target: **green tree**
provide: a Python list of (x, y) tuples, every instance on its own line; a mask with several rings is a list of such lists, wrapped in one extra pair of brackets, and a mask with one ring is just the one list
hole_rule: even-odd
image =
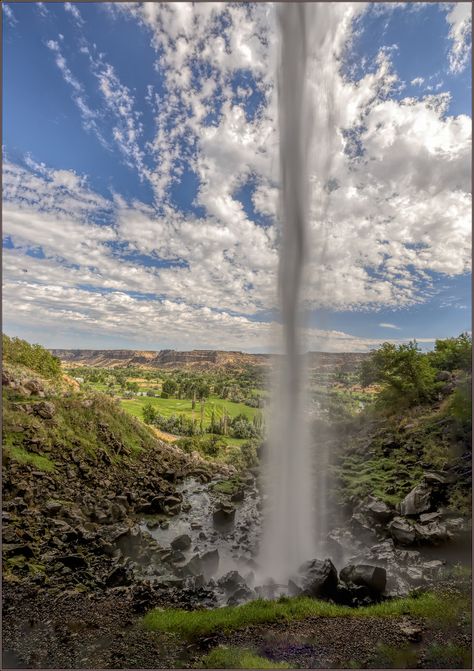
[(60, 360), (39, 344), (31, 344), (26, 341), (16, 337), (12, 338), (2, 333), (2, 356), (4, 361), (14, 364), (19, 364), (27, 367), (35, 371), (46, 378), (57, 378), (61, 373), (61, 364)]
[(155, 409), (151, 403), (148, 403), (143, 406), (142, 411), (143, 418), (145, 423), (147, 424), (151, 424), (155, 421), (156, 417), (156, 413)]
[(472, 337), (467, 333), (463, 333), (456, 338), (438, 339), (435, 343), (434, 351), (428, 355), (432, 364), (436, 369), (450, 371), (459, 370), (470, 371), (472, 363)]
[(164, 381), (162, 387), (162, 391), (166, 393), (169, 397), (174, 395), (178, 389), (178, 385), (176, 381), (172, 378), (168, 378), (168, 379)]
[(400, 407), (409, 407), (431, 401), (435, 394), (435, 370), (431, 365), (428, 356), (420, 351), (416, 342), (412, 342), (397, 346), (390, 343), (385, 343), (362, 363), (360, 374), (361, 384), (365, 387), (376, 382), (382, 386), (382, 390), (379, 396), (379, 404), (390, 409), (396, 409)]

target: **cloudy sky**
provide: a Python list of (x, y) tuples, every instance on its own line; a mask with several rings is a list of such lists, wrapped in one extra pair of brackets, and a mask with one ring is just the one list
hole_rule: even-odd
[[(279, 232), (276, 215), (278, 197), (277, 20), (274, 4), (174, 3), (36, 3), (4, 4), (3, 255), (4, 331), (51, 347), (175, 349), (210, 348), (269, 351), (279, 323), (277, 287)], [(471, 184), (471, 3), (334, 3), (323, 4), (318, 11), (318, 38), (310, 71), (314, 110), (314, 139), (310, 149), (311, 187), (309, 266), (304, 293), (309, 347), (334, 351), (365, 351), (380, 342), (416, 339), (426, 348), (436, 339), (470, 330)]]

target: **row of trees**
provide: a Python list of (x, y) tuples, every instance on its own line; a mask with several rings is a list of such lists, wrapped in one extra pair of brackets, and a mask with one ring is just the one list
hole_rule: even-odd
[(225, 410), (221, 416), (217, 418), (213, 409), (209, 425), (205, 426), (203, 412), (201, 412), (200, 422), (195, 418), (190, 418), (181, 413), (172, 415), (167, 417), (159, 413), (151, 403), (147, 403), (142, 409), (143, 419), (148, 425), (153, 425), (162, 430), (176, 435), (187, 436), (203, 435), (205, 433), (245, 439), (259, 439), (263, 436), (264, 426), (262, 414), (257, 415), (250, 421), (245, 415), (240, 414), (231, 419)]

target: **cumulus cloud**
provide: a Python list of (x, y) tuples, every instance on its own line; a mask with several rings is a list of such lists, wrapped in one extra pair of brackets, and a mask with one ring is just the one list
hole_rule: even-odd
[[(82, 39), (81, 48), (102, 99), (102, 107), (92, 111), (85, 84), (73, 74), (59, 42), (50, 40), (47, 44), (81, 114), (82, 123), (110, 148), (117, 148), (123, 160), (153, 188), (154, 202), (126, 201), (119, 193), (107, 198), (92, 191), (86, 177), (69, 170), (52, 169), (28, 156), (22, 166), (7, 161), (4, 166), (5, 232), (15, 248), (5, 251), (6, 315), (17, 320), (37, 319), (51, 325), (57, 318), (77, 332), (114, 333), (159, 345), (265, 349), (279, 326), (265, 316), (278, 307), (277, 285), (279, 240), (277, 111), (274, 78), (277, 60), (275, 7), (269, 3), (231, 5), (218, 3), (117, 3), (107, 9), (141, 24), (155, 53), (156, 67), (165, 82), (159, 94), (150, 84), (145, 97), (156, 118), (151, 140), (144, 140), (143, 119), (133, 93), (121, 80), (118, 71), (95, 46)], [(364, 4), (326, 3), (320, 7), (321, 41), (315, 47), (309, 70), (314, 107), (314, 145), (310, 148), (312, 197), (310, 212), (309, 262), (304, 297), (308, 310), (320, 307), (348, 310), (410, 306), (433, 295), (433, 273), (455, 276), (470, 270), (471, 212), (470, 178), (471, 122), (467, 116), (448, 116), (449, 93), (403, 97), (389, 49), (380, 49), (371, 68), (358, 81), (344, 76), (340, 66), (354, 33), (354, 20), (367, 10)], [(336, 351), (369, 349), (379, 341), (355, 338), (349, 334), (308, 329), (308, 346)], [(169, 189), (188, 170), (197, 178), (196, 202), (202, 214), (185, 214), (174, 206)], [(447, 17), (458, 42), (465, 16), (453, 7)], [(237, 194), (246, 185), (255, 213), (266, 217), (264, 226), (250, 214)], [(16, 314), (13, 305), (15, 291), (23, 308)], [(458, 63), (465, 52), (456, 49)], [(410, 83), (422, 86), (420, 76)], [(383, 322), (381, 328), (399, 328)]]

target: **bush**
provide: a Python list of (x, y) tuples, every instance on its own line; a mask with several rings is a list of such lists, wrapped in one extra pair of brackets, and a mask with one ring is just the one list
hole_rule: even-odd
[(161, 393), (161, 398), (166, 399), (170, 398), (169, 397), (169, 394), (167, 392), (163, 391)]
[(241, 445), (241, 452), (243, 461), (246, 468), (250, 468), (258, 465), (259, 462), (257, 454), (257, 443), (249, 441)]
[(420, 351), (416, 342), (412, 342), (398, 346), (386, 342), (367, 359), (362, 362), (360, 373), (360, 379), (362, 386), (366, 387), (373, 383), (382, 384), (382, 389), (378, 401), (382, 407), (390, 410), (422, 404), (433, 400), (436, 392), (435, 377), (435, 370), (431, 365), (428, 356)]
[(142, 411), (143, 418), (145, 423), (148, 424), (153, 424), (155, 420), (156, 416), (156, 412), (155, 409), (151, 403), (148, 403), (143, 406)]
[(429, 357), (432, 364), (436, 369), (449, 371), (458, 370), (470, 371), (472, 363), (472, 339), (469, 334), (464, 333), (456, 338), (449, 338), (441, 340), (436, 340), (434, 351), (429, 353)]
[(23, 365), (33, 370), (46, 378), (57, 378), (61, 373), (61, 365), (60, 360), (39, 344), (30, 345), (27, 341), (15, 337), (11, 338), (3, 333), (2, 338), (2, 350), (3, 360), (9, 363)]

